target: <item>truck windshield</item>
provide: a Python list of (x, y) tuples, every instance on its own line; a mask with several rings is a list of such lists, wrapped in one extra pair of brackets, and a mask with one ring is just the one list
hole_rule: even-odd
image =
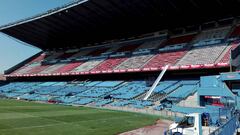
[(179, 122), (178, 127), (185, 128), (193, 127), (194, 125), (194, 117), (186, 116), (187, 117), (183, 118), (183, 120)]

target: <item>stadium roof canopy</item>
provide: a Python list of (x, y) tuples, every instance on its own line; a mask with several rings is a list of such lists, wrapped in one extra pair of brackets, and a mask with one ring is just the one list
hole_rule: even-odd
[(166, 29), (196, 24), (200, 24), (204, 22), (220, 19), (227, 17), (234, 17), (239, 15), (240, 1), (238, 0), (78, 0), (55, 9), (51, 10), (46, 13), (22, 20), (0, 27), (0, 31), (10, 36), (34, 46), (35, 46), (44, 50), (47, 49), (61, 48), (75, 46), (81, 47), (88, 43), (100, 42), (107, 40), (123, 38), (139, 35), (150, 32)]

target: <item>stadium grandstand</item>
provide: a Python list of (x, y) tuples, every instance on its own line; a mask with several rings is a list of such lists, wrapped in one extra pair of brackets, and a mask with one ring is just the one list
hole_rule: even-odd
[[(240, 78), (239, 67), (240, 21), (238, 9), (240, 2), (236, 0), (227, 1), (221, 0), (204, 1), (188, 0), (183, 1), (139, 0), (77, 0), (71, 3), (39, 15), (8, 24), (0, 27), (0, 32), (32, 46), (40, 48), (41, 52), (17, 64), (13, 67), (5, 71), (6, 82), (0, 88), (0, 97), (4, 98), (55, 104), (79, 106), (152, 114), (167, 117), (181, 117), (187, 114), (208, 112), (212, 117), (211, 125), (215, 127), (211, 134), (236, 133), (236, 128), (225, 128), (232, 124), (230, 120), (223, 122), (218, 120), (221, 108), (231, 111), (240, 109)], [(235, 120), (237, 116), (230, 117)], [(108, 134), (117, 134), (112, 132)]]

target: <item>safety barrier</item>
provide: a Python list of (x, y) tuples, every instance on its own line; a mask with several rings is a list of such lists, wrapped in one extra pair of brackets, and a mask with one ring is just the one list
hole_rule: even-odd
[(211, 133), (209, 134), (212, 135), (233, 135), (237, 128), (239, 124), (238, 119), (239, 116), (235, 116), (233, 117), (225, 124), (221, 126), (217, 129)]

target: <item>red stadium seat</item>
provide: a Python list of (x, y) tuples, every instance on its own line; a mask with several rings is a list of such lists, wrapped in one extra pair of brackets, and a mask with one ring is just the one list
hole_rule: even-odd
[(239, 44), (240, 43), (233, 43), (232, 42), (231, 47), (223, 57), (219, 62), (220, 63), (229, 63), (230, 58), (230, 54), (231, 50), (236, 48)]
[(174, 65), (179, 59), (183, 57), (186, 52), (187, 51), (179, 51), (175, 52), (170, 52), (162, 53), (158, 54), (151, 59), (144, 67), (145, 68), (159, 68), (168, 64)]
[(55, 70), (54, 73), (63, 73), (68, 72), (81, 65), (83, 63), (81, 62), (77, 62), (73, 63), (70, 63), (64, 66), (59, 68), (60, 69)]
[(26, 72), (29, 74), (36, 74), (46, 69), (50, 66), (52, 65), (41, 65), (36, 67), (35, 67), (28, 71)]
[(117, 66), (127, 59), (128, 58), (111, 58), (109, 59), (108, 59), (103, 62), (99, 65), (90, 71), (99, 71), (112, 70)]

